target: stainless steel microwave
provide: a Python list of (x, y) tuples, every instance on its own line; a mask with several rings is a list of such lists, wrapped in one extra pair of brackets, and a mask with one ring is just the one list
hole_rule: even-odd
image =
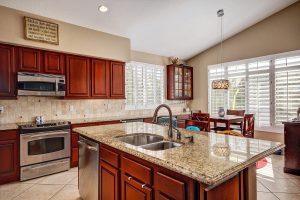
[(65, 96), (65, 76), (63, 75), (58, 75), (42, 74), (36, 73), (18, 72), (18, 95), (37, 96)]

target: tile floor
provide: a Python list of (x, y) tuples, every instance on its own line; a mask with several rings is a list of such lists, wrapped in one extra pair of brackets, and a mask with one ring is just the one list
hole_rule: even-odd
[[(78, 185), (77, 168), (73, 168), (67, 172), (64, 172), (28, 181), (8, 184), (0, 186), (0, 200), (80, 200), (78, 189)], [(283, 173), (283, 156), (272, 155), (267, 158), (268, 163), (264, 168), (257, 170), (257, 200), (300, 200), (300, 176), (296, 176)]]

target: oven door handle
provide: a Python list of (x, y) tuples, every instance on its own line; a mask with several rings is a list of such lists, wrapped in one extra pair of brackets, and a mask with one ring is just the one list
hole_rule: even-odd
[(70, 132), (62, 131), (57, 131), (50, 133), (51, 132), (47, 133), (44, 133), (35, 135), (31, 135), (30, 138), (37, 138), (51, 136), (63, 136), (69, 133)]

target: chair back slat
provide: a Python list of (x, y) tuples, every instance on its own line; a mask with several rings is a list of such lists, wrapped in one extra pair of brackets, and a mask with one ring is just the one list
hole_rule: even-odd
[(243, 135), (244, 137), (248, 137), (252, 138), (254, 137), (254, 133), (255, 119), (253, 114), (245, 114), (244, 118), (243, 129)]

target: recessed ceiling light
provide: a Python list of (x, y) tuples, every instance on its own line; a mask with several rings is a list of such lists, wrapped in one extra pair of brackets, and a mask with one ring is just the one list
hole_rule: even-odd
[(108, 7), (107, 7), (104, 5), (100, 5), (98, 8), (99, 11), (104, 13), (108, 11)]

